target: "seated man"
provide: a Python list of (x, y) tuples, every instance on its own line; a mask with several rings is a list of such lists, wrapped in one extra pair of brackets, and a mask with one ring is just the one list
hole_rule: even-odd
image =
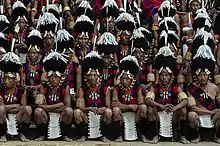
[(97, 52), (93, 51), (88, 54), (87, 55), (84, 61), (82, 66), (82, 70), (84, 75), (85, 83), (82, 87), (81, 91), (79, 93), (76, 102), (76, 107), (79, 108), (74, 110), (74, 116), (76, 125), (77, 133), (80, 137), (78, 141), (86, 141), (88, 118), (88, 113), (91, 112), (101, 115), (101, 131), (103, 135), (102, 140), (104, 141), (108, 141), (108, 133), (110, 129), (110, 125), (112, 117), (112, 112), (110, 108), (110, 91), (105, 84), (103, 84), (101, 79), (102, 79), (103, 72), (104, 62), (101, 58), (101, 57)]
[[(157, 143), (158, 141), (158, 133), (156, 133), (157, 129), (156, 125), (157, 115), (156, 111), (167, 111), (168, 113), (172, 112), (173, 114), (173, 120), (171, 118), (171, 125), (173, 121), (175, 125), (180, 119), (180, 142), (186, 144), (190, 143), (186, 140), (185, 135), (186, 137), (187, 120), (186, 122), (187, 117), (186, 106), (188, 102), (188, 99), (186, 95), (179, 86), (178, 84), (177, 86), (173, 80), (174, 78), (174, 74), (176, 67), (176, 61), (174, 57), (174, 55), (169, 47), (166, 46), (161, 48), (156, 56), (155, 62), (155, 66), (159, 74), (159, 82), (149, 89), (149, 91), (146, 95), (146, 104), (150, 106), (148, 109), (149, 126), (151, 134), (151, 139), (150, 143)], [(170, 128), (172, 129), (172, 125), (171, 126)]]
[[(18, 56), (12, 52), (8, 52), (10, 53), (5, 54), (0, 63), (1, 70), (0, 68), (0, 70), (4, 72), (3, 81), (3, 83), (0, 88), (0, 130), (1, 128), (0, 136), (0, 140), (1, 142), (5, 142), (7, 141), (6, 137), (7, 131), (7, 126), (6, 122), (8, 118), (8, 114), (16, 114), (16, 119), (14, 119), (15, 123), (17, 120), (17, 124), (21, 125), (20, 134), (20, 140), (23, 141), (28, 141), (28, 140), (25, 135), (27, 135), (27, 133), (30, 123), (32, 110), (31, 107), (26, 105), (27, 101), (26, 96), (26, 91), (24, 88), (18, 87), (16, 85), (16, 74), (19, 73), (19, 69), (21, 68), (21, 63)], [(9, 121), (10, 123), (10, 118)]]
[(114, 127), (117, 131), (117, 137), (116, 141), (120, 142), (123, 141), (122, 134), (123, 136), (122, 129), (123, 129), (122, 122), (123, 121), (122, 117), (122, 113), (125, 112), (134, 112), (136, 113), (136, 117), (135, 121), (138, 125), (137, 126), (137, 130), (140, 130), (141, 139), (145, 142), (146, 140), (146, 136), (145, 138), (146, 133), (147, 113), (147, 107), (144, 103), (141, 87), (136, 80), (137, 76), (139, 72), (139, 66), (138, 62), (136, 58), (130, 55), (126, 57), (125, 57), (120, 61), (119, 68), (119, 77), (118, 75), (119, 84), (114, 86), (113, 91), (112, 103), (113, 109), (113, 123), (115, 127)]
[[(219, 103), (219, 88), (214, 84), (209, 81), (214, 72), (215, 66), (215, 59), (210, 47), (205, 51), (204, 52), (204, 48), (208, 46), (204, 45), (200, 46), (193, 60), (191, 65), (193, 72), (195, 72), (197, 81), (189, 85), (188, 89), (189, 105), (189, 110), (188, 117), (190, 124), (190, 133), (191, 131), (190, 139), (191, 137), (193, 143), (198, 143), (200, 140), (200, 136), (198, 135), (198, 131), (201, 123), (200, 120), (201, 116), (204, 115), (210, 116), (211, 119), (214, 125), (215, 129), (214, 141), (218, 143), (220, 143), (220, 111), (218, 108), (217, 103)], [(201, 54), (197, 53), (200, 52)]]
[(39, 137), (35, 140), (39, 141), (45, 139), (45, 131), (47, 130), (46, 125), (47, 125), (49, 121), (50, 123), (48, 114), (53, 113), (60, 113), (60, 120), (61, 136), (62, 134), (64, 140), (66, 141), (70, 141), (73, 139), (69, 138), (73, 116), (73, 111), (71, 107), (71, 103), (69, 87), (66, 82), (63, 82), (64, 78), (64, 73), (66, 68), (66, 64), (67, 60), (60, 54), (56, 52), (52, 52), (43, 60), (44, 64), (44, 68), (47, 73), (48, 83), (48, 84), (45, 83), (41, 85), (40, 90), (40, 94), (38, 94), (35, 103), (37, 107), (34, 112), (34, 115), (35, 121), (37, 125), (37, 129), (39, 133)]

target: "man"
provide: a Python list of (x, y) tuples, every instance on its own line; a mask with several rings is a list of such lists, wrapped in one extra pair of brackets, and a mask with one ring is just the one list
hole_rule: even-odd
[(191, 134), (190, 136), (191, 140), (191, 142), (196, 143), (200, 142), (200, 137), (198, 132), (200, 125), (200, 116), (205, 115), (211, 116), (210, 117), (213, 122), (215, 130), (214, 134), (214, 138), (213, 140), (218, 143), (220, 143), (220, 125), (218, 121), (219, 121), (220, 117), (220, 112), (218, 108), (217, 104), (219, 104), (219, 88), (214, 84), (210, 82), (210, 78), (211, 78), (214, 72), (215, 66), (215, 59), (213, 54), (211, 48), (206, 45), (206, 41), (205, 44), (200, 46), (197, 52), (192, 61), (191, 66), (194, 73), (195, 71), (196, 78), (196, 82), (193, 83), (189, 85), (188, 89), (189, 105), (189, 111), (188, 116)]
[(72, 141), (72, 139), (68, 136), (70, 136), (72, 120), (73, 120), (73, 111), (71, 107), (70, 90), (69, 86), (64, 82), (63, 82), (65, 77), (64, 74), (66, 67), (67, 60), (60, 54), (56, 52), (52, 52), (43, 60), (44, 64), (44, 68), (47, 74), (48, 82), (41, 85), (40, 89), (40, 93), (38, 94), (35, 102), (37, 106), (37, 107), (34, 112), (35, 121), (36, 123), (39, 136), (36, 140), (39, 141), (46, 139), (45, 130), (47, 130), (46, 126), (48, 123), (49, 118), (48, 113), (60, 113), (60, 119), (59, 119), (61, 131), (61, 135), (62, 135), (64, 140), (67, 141)]
[(116, 53), (117, 55), (117, 59), (116, 63), (118, 64), (123, 58), (131, 54), (131, 50), (130, 45), (131, 47), (131, 41), (130, 39), (135, 26), (135, 22), (134, 18), (131, 14), (123, 12), (123, 13), (120, 14), (115, 21), (116, 22), (116, 26), (119, 31), (117, 35), (117, 40), (119, 43), (119, 47)]
[(155, 69), (156, 67), (158, 74), (159, 72), (159, 82), (149, 89), (149, 91), (146, 95), (146, 104), (150, 106), (148, 109), (149, 126), (151, 134), (150, 141), (147, 142), (153, 143), (157, 143), (158, 141), (157, 128), (156, 126), (157, 114), (156, 112), (162, 111), (173, 112), (173, 118), (172, 122), (177, 124), (177, 123), (180, 119), (180, 142), (186, 144), (190, 143), (185, 138), (186, 134), (187, 122), (187, 115), (186, 108), (188, 101), (188, 99), (186, 95), (179, 86), (180, 85), (175, 84), (173, 80), (174, 78), (174, 74), (176, 67), (176, 61), (174, 57), (174, 55), (171, 50), (168, 46), (165, 46), (161, 48), (156, 56), (155, 61)]
[(12, 52), (8, 52), (10, 53), (5, 54), (0, 63), (1, 69), (4, 73), (3, 79), (3, 83), (0, 88), (0, 120), (1, 134), (0, 141), (5, 142), (7, 141), (6, 137), (7, 131), (7, 126), (6, 122), (8, 114), (16, 114), (16, 119), (13, 119), (18, 122), (17, 124), (21, 125), (20, 132), (20, 140), (24, 142), (30, 140), (26, 137), (29, 127), (31, 118), (32, 108), (29, 106), (27, 106), (26, 91), (25, 89), (20, 87), (16, 86), (16, 74), (20, 72), (19, 71), (21, 67), (21, 63), (18, 56)]
[(38, 18), (38, 25), (40, 29), (41, 34), (42, 32), (43, 42), (44, 47), (43, 50), (43, 57), (47, 56), (54, 48), (54, 41), (56, 28), (59, 22), (59, 21), (52, 13), (46, 12), (45, 13), (44, 12), (40, 18), (39, 20)]
[(115, 63), (114, 58), (114, 54), (116, 51), (116, 47), (117, 49), (118, 44), (114, 35), (108, 32), (104, 32), (100, 38), (97, 43), (97, 48), (96, 48), (99, 53), (100, 54), (101, 54), (102, 59), (104, 62), (103, 77), (102, 82), (108, 87), (112, 90), (113, 87), (115, 82), (115, 79), (117, 75), (118, 70), (118, 66)]
[(26, 43), (28, 48), (27, 51), (28, 51), (27, 56), (27, 63), (23, 65), (22, 83), (23, 87), (26, 87), (27, 91), (27, 92), (28, 102), (27, 100), (28, 105), (32, 105), (32, 107), (35, 103), (36, 94), (41, 84), (41, 76), (43, 73), (42, 57), (41, 53), (42, 53), (41, 51), (43, 47), (43, 40), (41, 34), (38, 30), (32, 30), (27, 38), (27, 39)]
[(141, 87), (136, 80), (137, 76), (139, 72), (139, 65), (137, 60), (134, 56), (128, 55), (128, 56), (123, 58), (120, 62), (119, 67), (119, 72), (118, 80), (120, 81), (119, 84), (115, 85), (113, 89), (112, 105), (113, 109), (113, 121), (114, 127), (117, 131), (115, 134), (117, 137), (115, 141), (120, 142), (124, 141), (123, 140), (122, 135), (123, 135), (122, 130), (123, 132), (122, 125), (122, 113), (125, 112), (131, 111), (136, 113), (136, 116), (135, 121), (137, 125), (138, 130), (140, 130), (140, 134), (141, 140), (145, 142), (146, 140), (146, 133), (147, 111), (147, 107), (144, 103)]
[(83, 63), (82, 69), (83, 71), (85, 83), (79, 93), (76, 104), (77, 109), (74, 110), (74, 116), (76, 125), (77, 133), (79, 137), (79, 141), (84, 141), (86, 140), (87, 130), (88, 118), (87, 113), (90, 112), (101, 115), (101, 131), (103, 135), (102, 140), (105, 141), (109, 141), (108, 138), (109, 130), (111, 129), (110, 127), (112, 116), (112, 111), (110, 107), (110, 91), (106, 85), (102, 83), (102, 79), (104, 63), (100, 56), (97, 52), (93, 51), (88, 54), (87, 55)]
[(80, 15), (82, 16), (78, 17), (74, 26), (74, 35), (76, 38), (75, 56), (78, 58), (80, 66), (82, 63), (82, 62), (87, 54), (92, 51), (92, 49), (91, 40), (93, 36), (92, 36), (94, 29), (94, 23), (89, 17), (85, 15)]

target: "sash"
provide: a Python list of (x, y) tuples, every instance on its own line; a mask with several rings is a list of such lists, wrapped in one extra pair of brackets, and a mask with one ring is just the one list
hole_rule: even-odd
[(96, 115), (92, 112), (90, 111), (88, 114), (88, 120), (89, 118), (88, 127), (88, 138), (93, 138), (91, 139), (95, 138), (98, 138), (102, 136), (100, 129), (100, 125), (101, 115)]
[(135, 112), (124, 112), (126, 113), (122, 113), (124, 121), (124, 136), (125, 140), (132, 141), (137, 139), (138, 138), (137, 133), (137, 131), (135, 121)]
[(18, 135), (18, 130), (17, 125), (18, 127), (17, 123), (16, 114), (8, 114), (7, 119), (6, 117), (7, 129), (7, 133), (14, 136), (14, 135)]
[(173, 112), (169, 112), (169, 113), (164, 110), (159, 112), (158, 111), (158, 115), (160, 120), (160, 126), (159, 135), (164, 137), (169, 138), (173, 137), (172, 122), (172, 120)]
[(49, 117), (48, 132), (48, 139), (55, 139), (61, 137), (61, 131), (59, 119), (60, 119), (60, 113), (55, 113), (49, 112)]
[(213, 99), (203, 90), (194, 84), (190, 84), (192, 85), (189, 85), (189, 91), (194, 98), (204, 107), (209, 110), (213, 110), (215, 108), (215, 104)]

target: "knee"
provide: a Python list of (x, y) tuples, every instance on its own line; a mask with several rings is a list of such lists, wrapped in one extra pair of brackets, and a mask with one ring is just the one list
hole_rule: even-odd
[(42, 117), (43, 115), (44, 110), (41, 108), (36, 108), (34, 112), (34, 116), (37, 117)]
[(191, 124), (198, 120), (199, 120), (198, 114), (195, 112), (189, 112), (188, 115), (188, 119)]
[(5, 107), (1, 105), (0, 106), (0, 115), (4, 115), (6, 111), (5, 112)]
[(29, 106), (25, 106), (24, 108), (24, 112), (28, 114), (26, 115), (29, 115), (29, 117), (32, 113), (32, 108)]
[(139, 106), (139, 111), (142, 113), (146, 113), (147, 111), (147, 106), (143, 104)]
[(105, 113), (105, 117), (111, 118), (112, 116), (112, 110), (110, 109), (106, 109), (104, 113)]
[(114, 116), (118, 116), (122, 113), (121, 112), (120, 108), (116, 107), (114, 107), (113, 110), (113, 114)]
[(73, 116), (73, 109), (69, 107), (66, 107), (64, 110), (65, 115), (69, 117)]
[(74, 112), (74, 117), (75, 119), (79, 119), (81, 117), (82, 111), (79, 109), (75, 109)]
[(187, 116), (187, 109), (186, 108), (182, 108), (181, 110), (180, 108), (180, 116)]
[(147, 110), (147, 112), (148, 116), (151, 116), (155, 115), (156, 111), (157, 110), (152, 107), (148, 107)]

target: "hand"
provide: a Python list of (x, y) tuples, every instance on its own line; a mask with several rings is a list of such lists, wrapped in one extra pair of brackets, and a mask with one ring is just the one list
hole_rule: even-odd
[(130, 110), (135, 111), (133, 112), (137, 111), (138, 105), (136, 104), (132, 104), (128, 105)]
[(211, 111), (211, 115), (215, 115), (217, 113), (218, 109), (215, 109)]
[[(168, 112), (172, 112), (174, 107), (172, 104), (168, 104), (166, 105), (167, 107), (165, 110)], [(174, 110), (175, 110), (175, 109), (174, 108)]]
[(160, 105), (159, 109), (160, 107), (160, 110), (165, 110), (167, 107), (167, 105)]
[(103, 114), (105, 112), (106, 108), (107, 107), (102, 107), (98, 109), (98, 114)]
[(89, 107), (89, 111), (93, 112), (94, 114), (98, 114), (98, 110), (100, 110), (96, 107)]
[(58, 103), (57, 104), (57, 108), (60, 108), (64, 106), (64, 103), (62, 102)]

